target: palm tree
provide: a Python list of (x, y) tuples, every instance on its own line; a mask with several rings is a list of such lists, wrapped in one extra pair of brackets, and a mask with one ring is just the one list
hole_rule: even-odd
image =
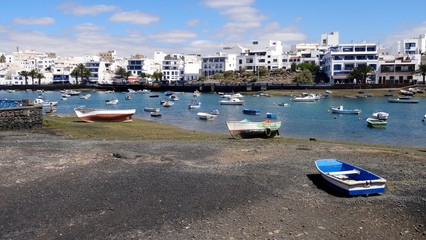
[[(81, 63), (79, 64), (75, 67), (71, 73), (71, 77), (72, 76), (76, 78), (76, 85), (78, 85), (79, 84), (78, 79), (79, 76), (81, 79), (81, 83), (83, 79), (84, 76), (85, 78), (85, 71), (89, 70), (85, 67), (85, 65)], [(86, 74), (87, 76), (87, 73)]]
[(36, 69), (32, 69), (28, 74), (30, 77), (31, 75), (32, 85), (34, 85), (34, 79), (35, 79), (38, 72)]
[(36, 77), (38, 80), (38, 85), (41, 85), (41, 79), (45, 78), (45, 77), (42, 73), (38, 72), (36, 76)]
[(366, 84), (366, 80), (368, 75), (375, 70), (371, 66), (367, 65), (363, 65), (357, 68), (361, 69), (360, 70), (362, 75), (361, 74), (361, 79), (363, 84)]
[(86, 83), (92, 75), (92, 74), (90, 70), (91, 69), (85, 68), (82, 75), (81, 74), (81, 79), (82, 81), (80, 82), (83, 82), (83, 78), (87, 79), (86, 80)]
[(28, 85), (28, 80), (29, 72), (25, 71), (21, 71), (19, 75), (23, 77), (24, 77), (25, 81), (25, 85)]
[(415, 71), (415, 74), (419, 74), (422, 75), (423, 79), (422, 84), (425, 84), (426, 70), (426, 64), (420, 64), (419, 69)]
[(358, 80), (362, 79), (362, 73), (360, 69), (358, 68), (354, 68), (350, 73), (349, 71), (348, 77), (349, 79), (354, 80), (354, 79)]
[(72, 76), (76, 78), (76, 84), (78, 84), (78, 80), (79, 74), (77, 68), (74, 68), (70, 74)]

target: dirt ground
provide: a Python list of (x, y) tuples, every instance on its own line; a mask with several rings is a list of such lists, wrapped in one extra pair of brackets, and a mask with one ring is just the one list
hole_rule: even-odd
[[(102, 141), (70, 139), (41, 132), (0, 132), (0, 239), (426, 239), (426, 152), (416, 149), (356, 146), (315, 142), (279, 141), (268, 139), (240, 140), (229, 139), (198, 141), (163, 140), (159, 141)], [(334, 158), (349, 162), (371, 171), (387, 179), (387, 189), (383, 195), (364, 197), (346, 197), (328, 188), (314, 166), (315, 159)]]

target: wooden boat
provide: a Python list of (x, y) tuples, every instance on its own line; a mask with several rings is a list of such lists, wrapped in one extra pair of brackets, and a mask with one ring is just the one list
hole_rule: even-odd
[(254, 115), (259, 115), (261, 111), (258, 109), (244, 109), (242, 110), (243, 114)]
[(227, 121), (226, 123), (229, 131), (234, 139), (235, 138), (264, 137), (271, 138), (278, 134), (279, 136), (279, 129), (281, 126), (281, 121), (276, 121), (268, 120), (261, 122), (253, 122), (246, 119), (240, 121)]
[(388, 98), (388, 102), (391, 103), (419, 103), (419, 100), (415, 99), (413, 99), (410, 97), (400, 97), (396, 98), (392, 99), (393, 98)]
[(144, 110), (146, 112), (156, 112), (160, 111), (160, 108), (149, 107), (145, 107)]
[(77, 116), (81, 121), (90, 122), (104, 121), (109, 122), (131, 122), (134, 114), (135, 114), (136, 110), (134, 109), (121, 109), (123, 110), (115, 109), (98, 109), (92, 108), (81, 107), (77, 108), (73, 108)]
[(227, 98), (229, 99), (225, 99), (218, 102), (222, 105), (242, 105), (244, 104), (244, 100), (242, 100), (238, 98)]
[(338, 106), (340, 107), (331, 107), (331, 109), (332, 113), (343, 114), (359, 114), (363, 112), (359, 109), (344, 109), (343, 106)]
[(378, 128), (382, 128), (386, 127), (387, 123), (387, 122), (388, 121), (379, 119), (372, 117), (366, 119), (367, 123), (367, 124), (369, 127)]
[(330, 186), (350, 196), (379, 194), (384, 193), (386, 180), (379, 176), (363, 169), (342, 161), (334, 159), (321, 159), (315, 161), (315, 165), (322, 176)]
[(117, 99), (113, 99), (111, 100), (105, 100), (105, 104), (108, 105), (115, 105), (120, 101)]
[(216, 114), (207, 113), (203, 112), (198, 112), (197, 115), (201, 120), (214, 120), (216, 119), (218, 115)]

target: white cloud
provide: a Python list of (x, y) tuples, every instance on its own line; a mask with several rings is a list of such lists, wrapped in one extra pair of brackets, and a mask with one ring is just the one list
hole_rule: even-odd
[(55, 23), (55, 21), (54, 19), (49, 17), (31, 18), (24, 18), (18, 17), (13, 20), (13, 23), (17, 24), (28, 25), (49, 25)]
[(401, 41), (405, 39), (414, 38), (418, 38), (420, 34), (425, 34), (426, 32), (426, 21), (421, 23), (416, 26), (397, 32), (392, 33), (384, 37), (383, 41), (383, 45), (387, 47), (394, 45), (399, 41)]
[(61, 10), (65, 13), (79, 16), (88, 15), (96, 15), (100, 13), (107, 12), (115, 11), (120, 9), (119, 7), (111, 5), (81, 5), (78, 3), (70, 2), (60, 4), (57, 8)]
[(144, 13), (136, 11), (131, 11), (133, 12), (123, 12), (117, 13), (113, 15), (110, 17), (110, 21), (115, 22), (124, 22), (141, 25), (145, 25), (157, 22), (159, 21), (159, 17)]
[(214, 8), (219, 8), (234, 7), (238, 7), (250, 5), (255, 1), (253, 0), (233, 0), (235, 1), (229, 0), (204, 0), (203, 2), (206, 6)]
[(193, 32), (184, 30), (173, 30), (169, 31), (162, 31), (154, 34), (150, 36), (150, 38), (156, 41), (166, 43), (181, 43), (197, 37), (197, 34)]
[(73, 28), (77, 31), (80, 32), (91, 32), (98, 31), (103, 29), (105, 28), (91, 23), (82, 23), (84, 24), (77, 25)]
[(186, 22), (187, 27), (188, 26), (196, 26), (200, 24), (200, 20), (196, 19), (193, 19)]

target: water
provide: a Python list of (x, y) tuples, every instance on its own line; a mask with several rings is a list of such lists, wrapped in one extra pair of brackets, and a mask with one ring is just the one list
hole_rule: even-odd
[[(57, 91), (47, 91), (42, 95), (49, 101), (58, 101), (58, 114), (75, 115), (73, 108), (83, 105), (88, 107), (118, 109), (133, 108), (137, 109), (135, 117), (153, 121), (158, 121), (181, 127), (186, 129), (216, 133), (228, 133), (226, 126), (226, 120), (241, 120), (245, 118), (254, 121), (262, 121), (266, 119), (266, 112), (276, 113), (282, 124), (280, 131), (281, 136), (306, 139), (311, 138), (336, 141), (382, 144), (400, 146), (426, 147), (426, 123), (421, 121), (426, 113), (426, 98), (421, 98), (419, 104), (408, 104), (388, 103), (386, 97), (360, 98), (355, 99), (336, 97), (326, 98), (314, 103), (291, 102), (290, 97), (279, 96), (263, 97), (245, 96), (245, 105), (239, 106), (220, 105), (217, 101), (221, 100), (220, 95), (203, 93), (199, 98), (202, 104), (200, 109), (189, 109), (188, 105), (193, 97), (191, 93), (185, 93), (177, 94), (180, 100), (172, 107), (168, 108), (161, 107), (160, 101), (164, 97), (164, 93), (138, 94), (133, 94), (132, 100), (125, 100), (125, 93), (118, 93), (110, 94), (103, 92), (92, 92), (90, 99), (84, 100), (75, 95), (67, 100), (61, 100), (61, 93)], [(368, 128), (365, 120), (377, 111), (384, 111), (390, 114), (386, 128), (382, 129)], [(0, 91), (0, 99), (11, 99), (38, 98), (39, 92), (21, 92), (10, 93), (6, 91)], [(332, 114), (329, 110), (331, 106), (341, 106), (347, 109), (359, 108), (363, 111), (361, 115), (346, 115)], [(213, 121), (203, 121), (198, 118), (197, 112), (209, 112), (218, 108), (220, 113), (217, 119)], [(152, 118), (148, 112), (143, 111), (144, 107), (160, 107), (162, 114), (162, 118)], [(242, 114), (242, 108), (255, 108), (261, 110), (261, 114), (256, 116)], [(116, 97), (119, 101), (118, 105), (106, 106), (104, 101)], [(159, 94), (160, 98), (149, 98), (150, 94)], [(279, 106), (278, 103), (289, 103), (289, 107)]]

